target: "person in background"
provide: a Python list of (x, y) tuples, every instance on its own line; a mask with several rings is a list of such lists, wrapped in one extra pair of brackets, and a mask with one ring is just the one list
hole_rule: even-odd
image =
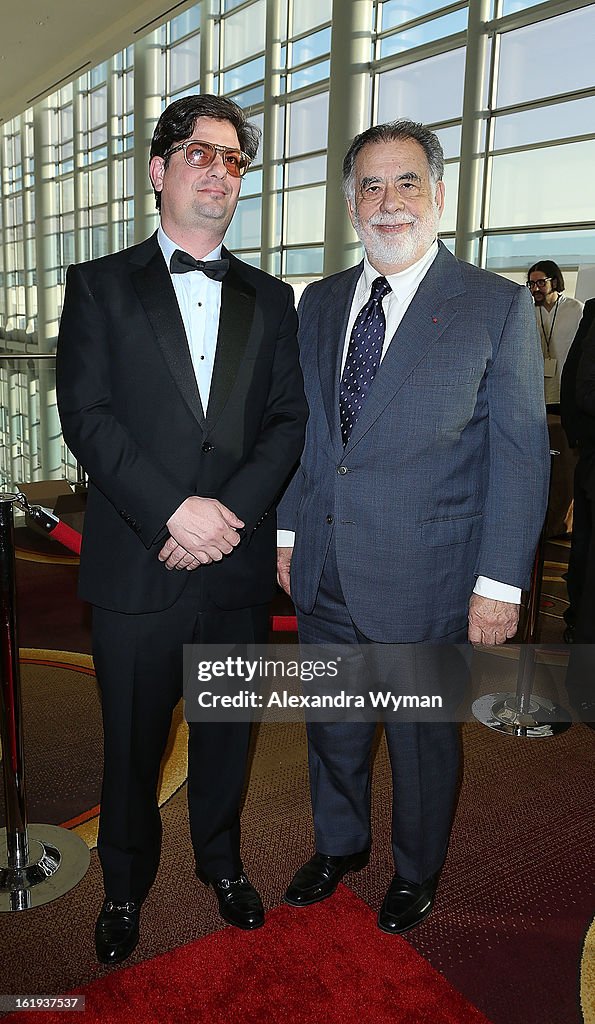
[[(301, 644), (351, 644), (363, 674), (370, 645), (399, 645), (411, 674), (402, 676), (404, 689), (426, 682), (424, 667), (436, 646), (471, 642), (502, 644), (516, 633), (521, 589), (528, 587), (533, 559), (545, 512), (549, 461), (542, 382), (543, 366), (531, 303), (526, 289), (456, 259), (436, 237), (444, 206), (443, 153), (437, 136), (423, 125), (405, 119), (372, 127), (355, 138), (343, 162), (343, 186), (349, 216), (366, 252), (360, 265), (308, 286), (300, 302), (299, 342), (310, 415), (302, 460), (279, 506), (278, 579), (296, 605)], [(387, 722), (385, 728), (393, 775), (392, 843), (395, 871), (378, 916), (378, 927), (392, 934), (415, 928), (431, 911), (448, 844), (459, 776), (459, 739), (456, 721)], [(316, 852), (291, 881), (284, 899), (300, 909), (331, 896), (345, 873), (365, 867), (370, 849), (370, 756), (376, 722), (308, 722), (309, 760)]]
[(528, 270), (527, 285), (534, 299), (536, 321), (540, 335), (544, 362), (544, 386), (551, 448), (561, 453), (554, 457), (547, 521), (547, 529), (549, 537), (564, 536), (568, 531), (576, 458), (569, 446), (560, 424), (560, 387), (562, 370), (582, 315), (583, 303), (564, 295), (565, 285), (563, 273), (553, 260), (540, 260)]
[[(306, 413), (296, 336), (297, 321), (291, 288), (236, 258), (221, 244), (238, 203), (242, 179), (257, 151), (259, 133), (236, 104), (221, 96), (187, 96), (168, 105), (157, 122), (151, 143), (149, 171), (161, 220), (157, 232), (133, 248), (69, 268), (57, 350), (58, 403), (66, 443), (87, 471), (90, 482), (82, 548), (79, 593), (93, 605), (93, 657), (101, 693), (104, 730), (104, 767), (98, 847), (106, 895), (96, 924), (95, 943), (98, 960), (112, 965), (128, 957), (138, 943), (140, 911), (159, 866), (162, 833), (156, 785), (174, 708), (182, 695), (183, 644), (267, 643), (268, 603), (275, 589), (275, 504), (302, 448)], [(240, 803), (248, 754), (249, 722), (189, 722), (188, 771), (189, 822), (198, 878), (213, 887), (223, 919), (239, 928), (252, 929), (264, 924), (262, 900), (244, 873), (240, 850)], [(181, 880), (171, 904), (192, 898), (187, 880)]]

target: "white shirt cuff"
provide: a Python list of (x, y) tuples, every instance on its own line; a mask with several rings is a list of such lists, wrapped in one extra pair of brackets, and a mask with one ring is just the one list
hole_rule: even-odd
[(474, 593), (488, 598), (517, 604), (521, 604), (521, 589), (514, 586), (509, 585), (478, 575), (474, 589)]
[(293, 547), (295, 544), (295, 532), (290, 530), (278, 529), (277, 532), (277, 547)]

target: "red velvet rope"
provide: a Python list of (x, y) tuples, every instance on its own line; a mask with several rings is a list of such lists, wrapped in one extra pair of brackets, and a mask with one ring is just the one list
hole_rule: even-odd
[(270, 624), (273, 632), (297, 632), (297, 620), (295, 615), (272, 615)]
[(50, 535), (64, 546), (75, 553), (80, 555), (82, 535), (62, 521), (58, 521), (52, 530), (49, 531)]

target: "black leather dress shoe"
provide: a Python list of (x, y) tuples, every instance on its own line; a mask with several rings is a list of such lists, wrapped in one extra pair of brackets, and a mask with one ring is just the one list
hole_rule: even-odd
[(116, 964), (122, 962), (132, 953), (139, 941), (139, 920), (141, 903), (130, 901), (123, 903), (118, 903), (105, 899), (96, 923), (95, 932), (95, 943), (97, 958), (103, 964)]
[(218, 901), (219, 911), (223, 919), (228, 923), (236, 927), (246, 930), (253, 930), (260, 927), (264, 924), (264, 909), (259, 895), (244, 873), (240, 874), (236, 879), (209, 879), (197, 866), (196, 875), (204, 884), (212, 886)]
[(325, 899), (331, 896), (344, 876), (347, 872), (362, 870), (369, 862), (369, 850), (367, 849), (359, 853), (342, 856), (334, 856), (317, 853), (297, 871), (285, 894), (285, 902), (295, 907), (307, 906)]
[(378, 925), (380, 929), (390, 934), (399, 934), (406, 932), (420, 924), (431, 912), (433, 905), (439, 877), (439, 872), (420, 884), (411, 882), (395, 874), (384, 899), (378, 918)]

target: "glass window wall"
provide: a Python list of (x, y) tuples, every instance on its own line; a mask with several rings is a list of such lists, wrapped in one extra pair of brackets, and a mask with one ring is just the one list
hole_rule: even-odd
[[(56, 339), (67, 265), (138, 242), (155, 222), (146, 173), (147, 145), (158, 113), (170, 100), (205, 89), (234, 97), (264, 132), (264, 144), (243, 183), (238, 209), (227, 236), (229, 247), (255, 266), (265, 259), (268, 268), (292, 281), (298, 295), (307, 281), (322, 275), (328, 228), (325, 222), (328, 188), (339, 189), (339, 181), (327, 182), (327, 152), (343, 128), (329, 122), (330, 111), (337, 110), (333, 73), (344, 58), (333, 30), (331, 0), (200, 0), (92, 69), (0, 127), (0, 351), (52, 351)], [(460, 223), (473, 227), (468, 257), (508, 277), (521, 273), (540, 256), (557, 260), (573, 282), (580, 266), (595, 262), (595, 222), (588, 197), (595, 158), (595, 85), (591, 69), (590, 43), (595, 31), (595, 4), (553, 4), (494, 0), (487, 25), (477, 26), (473, 7), (465, 2), (373, 0), (367, 27), (370, 65), (363, 71), (370, 97), (370, 124), (406, 116), (435, 128), (445, 149), (446, 207), (440, 230), (449, 249), (460, 243)], [(32, 468), (39, 448), (34, 431), (47, 432), (50, 375), (47, 369), (28, 385), (37, 403), (33, 425), (24, 423), (22, 411), (1, 421), (4, 436), (17, 424)], [(478, 96), (468, 94), (466, 32), (485, 56), (479, 71)], [(478, 196), (457, 196), (469, 159), (477, 162)], [(472, 150), (461, 151), (470, 124), (463, 124), (463, 110), (473, 109), (480, 126)], [(21, 378), (3, 368), (3, 382), (22, 390)], [(52, 464), (64, 471), (65, 459), (52, 456)], [(354, 70), (353, 97), (362, 95)], [(263, 150), (273, 165), (263, 167)]]

